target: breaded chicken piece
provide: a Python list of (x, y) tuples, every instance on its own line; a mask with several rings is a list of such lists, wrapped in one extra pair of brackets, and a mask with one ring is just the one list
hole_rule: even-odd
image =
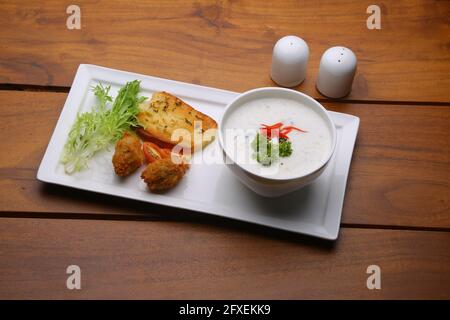
[(113, 164), (115, 172), (118, 176), (125, 176), (129, 175), (138, 169), (142, 165), (144, 160), (144, 156), (140, 139), (135, 135), (126, 132), (124, 135), (116, 144), (115, 152), (112, 159)]
[(178, 164), (173, 162), (170, 158), (164, 158), (156, 160), (155, 162), (149, 164), (146, 169), (142, 172), (141, 177), (148, 186), (151, 192), (159, 192), (167, 190), (175, 186), (182, 178), (188, 169), (189, 165), (185, 163)]

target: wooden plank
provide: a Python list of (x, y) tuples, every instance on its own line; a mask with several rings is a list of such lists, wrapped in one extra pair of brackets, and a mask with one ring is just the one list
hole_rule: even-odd
[(450, 102), (450, 57), (448, 53), (450, 29), (448, 21), (450, 14), (450, 2), (418, 0), (386, 1), (377, 2), (381, 9), (381, 30), (368, 30), (366, 24), (368, 2), (332, 0), (328, 1), (218, 1), (140, 1), (132, 4), (128, 1), (78, 1), (81, 11), (81, 30), (67, 30), (66, 25), (66, 11), (67, 3), (55, 0), (49, 1), (43, 6), (41, 1), (7, 1), (0, 2), (0, 83), (13, 83), (66, 86), (71, 85), (77, 66), (81, 63), (90, 63), (162, 77), (238, 91), (272, 84), (269, 75), (272, 48), (276, 40), (285, 35), (294, 34), (303, 37), (309, 44), (311, 53), (307, 79), (300, 89), (313, 96), (320, 97), (314, 86), (321, 55), (329, 46), (344, 45), (354, 50), (359, 60), (358, 71), (353, 90), (348, 99), (368, 100)]
[(450, 107), (380, 105), (343, 104), (324, 104), (328, 109), (360, 116), (360, 127), (351, 166), (344, 205), (343, 219), (345, 223), (407, 226), (450, 227)]
[[(349, 177), (342, 221), (347, 224), (382, 225), (436, 228), (450, 228), (450, 147), (448, 139), (450, 135), (450, 107), (349, 104), (325, 104), (329, 109), (354, 114), (362, 119)], [(161, 216), (167, 218), (186, 218), (186, 211), (168, 208), (40, 183), (35, 179), (37, 170), (66, 97), (66, 93), (0, 91), (0, 100), (4, 102), (0, 108), (4, 120), (0, 124), (0, 150), (7, 151), (2, 153), (0, 159), (0, 212), (5, 216), (23, 213), (29, 215), (50, 213), (115, 215), (122, 218), (136, 218)]]
[[(176, 222), (154, 222), (26, 219), (0, 218), (1, 247), (0, 272), (0, 299), (38, 298), (43, 299), (99, 298), (228, 299), (295, 299), (314, 298), (337, 299), (446, 299), (450, 298), (450, 233), (444, 232), (377, 230), (344, 228), (338, 242), (334, 244), (309, 239), (272, 236), (249, 229), (237, 230), (216, 226)], [(67, 290), (66, 285), (66, 268), (73, 264), (81, 267), (81, 290)], [(367, 290), (367, 266), (376, 264), (381, 268), (381, 290)]]

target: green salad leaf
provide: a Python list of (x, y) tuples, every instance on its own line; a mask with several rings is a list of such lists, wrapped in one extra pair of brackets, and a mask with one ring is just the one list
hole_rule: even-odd
[[(92, 88), (98, 101), (98, 105), (94, 106), (92, 111), (78, 114), (76, 120), (71, 129), (64, 147), (60, 161), (64, 166), (66, 173), (70, 174), (82, 170), (88, 166), (88, 161), (92, 158), (94, 154), (120, 139), (126, 131), (133, 127), (137, 126), (137, 115), (139, 112), (139, 104), (147, 98), (138, 96), (140, 89), (140, 81), (135, 80), (127, 83), (120, 89), (114, 101), (109, 94), (110, 86), (104, 87), (101, 83)], [(111, 109), (107, 106), (112, 102)]]

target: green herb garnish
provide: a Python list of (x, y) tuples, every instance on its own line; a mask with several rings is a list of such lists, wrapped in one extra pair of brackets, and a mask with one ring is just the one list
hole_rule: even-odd
[[(64, 165), (66, 173), (70, 174), (81, 170), (87, 167), (88, 162), (93, 156), (97, 152), (105, 148), (118, 140), (123, 136), (124, 132), (137, 125), (137, 119), (136, 117), (139, 112), (139, 104), (145, 100), (145, 97), (137, 97), (140, 90), (140, 81), (134, 80), (122, 87), (114, 101), (109, 94), (110, 86), (104, 87), (100, 84), (92, 88), (99, 102), (99, 104), (90, 112), (79, 113), (70, 131), (60, 160)], [(108, 110), (107, 105), (113, 100), (112, 107)]]
[(285, 139), (280, 139), (278, 143), (276, 143), (262, 134), (258, 133), (254, 139), (251, 144), (251, 146), (255, 152), (254, 156), (258, 162), (265, 166), (269, 166), (280, 157), (287, 157), (291, 155), (293, 151), (291, 142)]
[(251, 145), (256, 154), (254, 155), (257, 161), (265, 166), (270, 166), (273, 162), (277, 160), (278, 156), (278, 145), (271, 142), (271, 140), (259, 133), (258, 133), (252, 142)]
[(279, 142), (279, 155), (282, 157), (287, 157), (291, 155), (293, 151), (292, 148), (292, 143), (286, 139), (280, 139)]

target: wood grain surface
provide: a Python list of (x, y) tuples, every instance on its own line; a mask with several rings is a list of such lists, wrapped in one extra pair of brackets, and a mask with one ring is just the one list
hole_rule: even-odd
[[(330, 110), (345, 112), (360, 117), (361, 123), (350, 172), (342, 220), (344, 224), (351, 224), (437, 228), (450, 228), (450, 143), (450, 107), (349, 104), (327, 104)], [(0, 140), (0, 150), (9, 150), (0, 157), (0, 215), (7, 216), (40, 214), (69, 214), (74, 217), (83, 214), (100, 214), (114, 218), (152, 218), (183, 219), (186, 211), (127, 200), (41, 183), (36, 180), (36, 173), (67, 95), (63, 93), (0, 91), (0, 100), (4, 102), (0, 109), (7, 121), (0, 122), (0, 136), (9, 138)]]
[(306, 82), (299, 87), (302, 91), (316, 97), (321, 97), (314, 87), (321, 55), (329, 46), (342, 45), (353, 49), (358, 58), (358, 69), (352, 93), (347, 99), (385, 101), (450, 102), (450, 23), (450, 2), (418, 0), (378, 1), (381, 11), (381, 30), (367, 30), (366, 19), (370, 16), (365, 12), (372, 1), (259, 1), (255, 0), (239, 1), (76, 1), (81, 9), (81, 30), (67, 30), (66, 25), (68, 3), (56, 0), (46, 1), (17, 1), (5, 0), (0, 2), (0, 83), (70, 86), (79, 63), (89, 63), (237, 91), (273, 84), (269, 77), (272, 48), (277, 39), (285, 35), (294, 34), (303, 37), (310, 47), (310, 60)]
[[(177, 222), (155, 222), (16, 219), (0, 218), (0, 285), (0, 299), (29, 298), (99, 298), (234, 299), (339, 298), (378, 299), (382, 298), (405, 299), (450, 299), (450, 233), (446, 232), (344, 229), (337, 243), (318, 242), (303, 238), (269, 238), (251, 229), (234, 230), (226, 227)], [(73, 264), (81, 267), (81, 290), (67, 290), (66, 285), (66, 267)], [(381, 290), (368, 290), (366, 268), (374, 264), (381, 268)]]
[[(131, 1), (118, 0), (76, 1), (81, 9), (81, 30), (67, 30), (66, 25), (68, 1), (22, 1), (2, 0), (0, 6), (0, 146), (0, 299), (158, 298), (189, 299), (312, 299), (450, 299), (450, 1), (405, 0), (376, 2), (348, 0), (296, 1), (217, 0)], [(310, 50), (307, 78), (297, 89), (319, 99), (330, 110), (356, 115), (361, 121), (347, 185), (340, 234), (337, 241), (330, 242), (198, 213), (85, 192), (38, 182), (36, 174), (79, 64), (88, 63), (240, 92), (257, 87), (274, 85), (269, 76), (272, 48), (277, 39), (290, 33), (307, 40)], [(351, 48), (358, 56), (358, 68), (351, 94), (343, 100), (332, 102), (314, 89), (320, 58), (327, 47), (342, 45)], [(82, 272), (82, 291), (66, 290), (66, 267), (72, 264), (80, 265)], [(374, 264), (380, 266), (382, 274), (382, 290), (368, 290), (366, 268)], [(366, 9), (372, 3), (381, 7), (381, 30), (368, 30)]]

